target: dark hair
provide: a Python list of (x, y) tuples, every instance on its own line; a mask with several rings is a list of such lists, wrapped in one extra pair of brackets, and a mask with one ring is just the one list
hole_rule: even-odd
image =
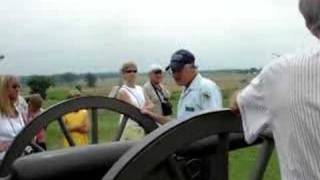
[(314, 33), (320, 32), (320, 0), (300, 0), (299, 5), (300, 12), (301, 12), (304, 17), (306, 24), (310, 29)]
[(41, 108), (43, 103), (43, 99), (40, 94), (32, 94), (28, 99), (28, 103), (34, 107), (35, 108), (39, 109)]

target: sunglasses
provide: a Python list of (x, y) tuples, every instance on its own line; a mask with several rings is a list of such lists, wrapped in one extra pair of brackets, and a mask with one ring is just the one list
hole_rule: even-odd
[(154, 70), (153, 73), (158, 75), (162, 74), (162, 70)]
[(180, 73), (181, 72), (186, 68), (197, 68), (197, 66), (193, 64), (186, 64), (184, 65), (173, 67), (170, 68), (169, 71), (170, 74)]
[(137, 73), (139, 71), (135, 70), (126, 70), (125, 73)]
[(18, 84), (15, 84), (11, 86), (11, 88), (16, 89), (18, 89), (22, 87)]

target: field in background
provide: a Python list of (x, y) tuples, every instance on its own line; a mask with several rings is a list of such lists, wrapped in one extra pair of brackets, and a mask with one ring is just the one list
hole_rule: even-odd
[[(237, 180), (248, 179), (251, 170), (255, 164), (258, 147), (253, 147), (231, 152), (230, 161), (230, 173), (231, 179)], [(236, 90), (243, 87), (252, 79), (253, 75), (242, 74), (238, 73), (226, 73), (223, 72), (219, 73), (203, 73), (203, 76), (207, 77), (215, 81), (222, 89), (225, 108), (228, 106), (228, 101), (232, 93)], [(99, 110), (99, 133), (100, 143), (107, 142), (111, 140), (114, 134), (118, 124), (119, 114), (104, 110)], [(112, 87), (119, 84), (119, 78), (111, 78), (107, 79), (99, 80), (96, 88), (83, 88), (83, 95), (98, 95), (107, 96), (111, 90)], [(46, 108), (63, 100), (67, 97), (69, 91), (74, 88), (75, 84), (67, 85), (59, 85), (48, 90), (48, 98), (45, 103)], [(62, 134), (59, 129), (57, 123), (52, 123), (47, 130), (47, 138), (49, 149), (58, 149), (62, 148)], [(279, 173), (279, 169), (276, 156), (274, 154), (272, 160), (269, 166), (265, 178), (267, 180), (273, 180), (280, 179)], [(171, 101), (176, 105), (180, 92), (180, 88), (175, 85), (171, 79), (167, 77), (164, 82), (168, 86), (172, 93)], [(139, 79), (139, 84), (143, 84), (148, 77), (142, 75)], [(26, 94), (29, 89), (24, 89), (23, 93)]]

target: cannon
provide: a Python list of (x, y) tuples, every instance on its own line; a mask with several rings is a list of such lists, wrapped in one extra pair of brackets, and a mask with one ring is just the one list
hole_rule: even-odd
[[(111, 98), (101, 97), (82, 97), (61, 103), (49, 109), (38, 117), (18, 135), (4, 159), (0, 169), (0, 175), (2, 179), (10, 180), (63, 179), (84, 179), (125, 180), (130, 179), (141, 180), (176, 179), (195, 180), (199, 177), (199, 173), (204, 174), (207, 180), (219, 179), (224, 180), (228, 179), (228, 151), (251, 146), (244, 142), (242, 130), (241, 119), (227, 109), (213, 112), (205, 112), (183, 121), (173, 121), (159, 128), (148, 116), (141, 114), (139, 110), (132, 106), (120, 101)], [(114, 110), (133, 119), (143, 127), (148, 135), (140, 141), (132, 142), (115, 142), (104, 144), (95, 144), (85, 147), (75, 147), (67, 149), (38, 153), (26, 156), (21, 156), (24, 149), (30, 143), (37, 132), (55, 119), (59, 119), (63, 114), (82, 108), (93, 109), (101, 108)], [(260, 138), (254, 144), (263, 144), (257, 163), (256, 169), (253, 170), (250, 179), (261, 180), (273, 148), (272, 139)]]

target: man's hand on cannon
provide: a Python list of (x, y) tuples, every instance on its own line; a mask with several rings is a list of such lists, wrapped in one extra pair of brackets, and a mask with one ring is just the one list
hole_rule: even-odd
[(237, 97), (241, 91), (242, 90), (239, 90), (237, 91), (231, 96), (229, 104), (229, 107), (232, 112), (239, 116), (241, 115), (240, 113), (239, 106), (237, 101)]
[(157, 114), (153, 112), (147, 108), (143, 108), (142, 107), (141, 112), (144, 114), (148, 115), (158, 123), (163, 124), (165, 124), (171, 120), (169, 117), (164, 116)]

